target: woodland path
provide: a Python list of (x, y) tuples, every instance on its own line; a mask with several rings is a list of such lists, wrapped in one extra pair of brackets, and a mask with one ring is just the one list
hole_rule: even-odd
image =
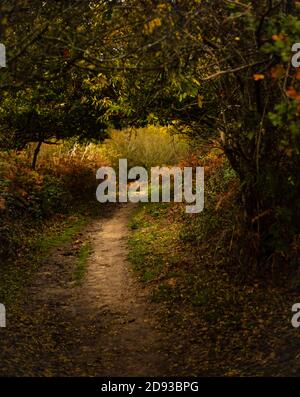
[[(163, 335), (159, 329), (155, 308), (150, 302), (146, 290), (131, 271), (127, 259), (128, 249), (127, 242), (129, 231), (128, 224), (135, 205), (118, 205), (106, 211), (105, 216), (95, 220), (69, 245), (55, 249), (41, 265), (34, 277), (17, 318), (10, 318), (8, 312), (8, 326), (0, 342), (1, 354), (0, 376), (26, 376), (155, 376), (168, 374), (170, 349), (167, 335)], [(91, 254), (88, 260), (86, 274), (80, 285), (75, 283), (73, 277), (76, 245), (87, 240), (91, 247)]]

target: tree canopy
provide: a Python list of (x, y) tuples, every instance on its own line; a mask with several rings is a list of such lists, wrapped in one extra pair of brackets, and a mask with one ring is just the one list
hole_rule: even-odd
[(15, 0), (1, 3), (0, 40), (7, 48), (7, 68), (0, 71), (1, 100), (0, 104), (1, 124), (0, 144), (2, 148), (22, 148), (29, 142), (52, 142), (56, 139), (75, 136), (81, 139), (102, 139), (108, 127), (142, 126), (148, 123), (172, 124), (183, 129), (194, 139), (218, 142), (241, 181), (241, 202), (246, 233), (256, 236), (254, 249), (259, 259), (269, 257), (275, 249), (283, 249), (299, 231), (300, 209), (299, 201), (300, 139), (299, 103), (300, 99), (299, 70), (291, 66), (292, 46), (300, 36), (299, 3), (292, 0), (189, 0), (128, 0), (94, 1), (86, 2), (71, 0), (62, 2)]

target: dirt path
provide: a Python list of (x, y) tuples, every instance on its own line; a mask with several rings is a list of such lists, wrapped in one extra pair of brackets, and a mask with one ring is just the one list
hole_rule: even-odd
[(0, 375), (75, 376), (146, 376), (163, 375), (168, 372), (168, 358), (162, 336), (157, 328), (156, 316), (153, 307), (148, 301), (146, 292), (131, 273), (127, 260), (127, 243), (129, 218), (134, 207), (130, 205), (116, 207), (113, 211), (109, 211), (104, 219), (95, 220), (79, 238), (90, 241), (92, 253), (89, 259), (86, 277), (80, 286), (74, 284), (74, 254), (77, 242), (73, 242), (71, 246), (62, 247), (55, 250), (41, 266), (29, 290), (27, 298), (21, 305), (21, 311), (8, 317), (8, 326), (0, 342), (1, 360)]
[(164, 369), (164, 358), (162, 354), (160, 344), (161, 338), (155, 326), (153, 311), (147, 301), (146, 293), (130, 273), (126, 258), (128, 253), (127, 247), (128, 227), (129, 218), (133, 208), (130, 204), (122, 207), (110, 218), (102, 222), (94, 224), (90, 231), (93, 241), (93, 253), (89, 261), (87, 278), (80, 292), (82, 299), (78, 299), (83, 309), (83, 317), (93, 314), (102, 313), (102, 324), (105, 330), (97, 349), (101, 354), (101, 358), (104, 365), (103, 375), (120, 376), (160, 375)]

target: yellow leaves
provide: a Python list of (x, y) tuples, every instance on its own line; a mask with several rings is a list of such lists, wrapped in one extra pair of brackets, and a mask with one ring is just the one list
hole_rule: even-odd
[(107, 107), (111, 106), (112, 102), (110, 98), (108, 97), (104, 97), (101, 101), (101, 103), (103, 107)]
[(287, 157), (291, 157), (295, 154), (295, 150), (291, 148), (286, 148), (288, 149), (284, 149), (286, 150), (284, 151)]
[(85, 32), (85, 27), (81, 25), (80, 25), (76, 27), (76, 31), (77, 33), (81, 33)]
[(236, 377), (241, 375), (241, 371), (238, 369), (229, 369), (225, 374), (225, 376), (232, 377)]
[(12, 28), (10, 27), (6, 27), (4, 30), (4, 31), (3, 35), (7, 38), (9, 38), (14, 32)]
[(284, 38), (285, 37), (284, 34), (280, 33), (278, 34), (276, 34), (272, 35), (272, 40), (275, 41), (282, 41)]
[(202, 108), (203, 106), (203, 101), (204, 97), (202, 95), (198, 95), (197, 98), (197, 103), (199, 108)]
[(86, 64), (87, 63), (83, 60), (80, 60), (76, 62), (76, 65), (80, 67), (84, 67)]
[(266, 77), (262, 74), (254, 74), (253, 76), (253, 80), (255, 81), (259, 81), (264, 79)]
[(191, 79), (193, 83), (194, 83), (198, 86), (200, 87), (201, 83), (200, 85), (200, 81), (193, 77), (191, 78), (193, 79)]
[(99, 75), (98, 73), (97, 80), (98, 84), (101, 84), (103, 86), (107, 86), (108, 82), (107, 78), (104, 74), (100, 73)]
[(160, 4), (157, 6), (158, 11), (159, 10), (167, 10), (171, 7), (170, 6), (164, 3)]
[(157, 17), (158, 18), (155, 18), (144, 25), (144, 29), (147, 34), (152, 34), (154, 30), (162, 24), (161, 19)]
[(285, 73), (285, 70), (283, 65), (281, 64), (275, 65), (277, 66), (272, 67), (271, 72), (271, 77), (274, 79), (278, 79), (282, 77)]
[[(84, 79), (84, 83), (89, 89), (92, 93), (102, 92), (100, 91), (104, 90), (102, 89), (108, 86), (109, 82), (107, 78), (104, 74), (100, 73), (95, 77), (93, 78), (88, 78)], [(86, 97), (82, 97), (81, 99), (81, 103), (87, 103), (88, 101), (88, 99)]]
[(88, 103), (88, 98), (86, 96), (82, 96), (80, 100), (80, 103), (83, 104)]

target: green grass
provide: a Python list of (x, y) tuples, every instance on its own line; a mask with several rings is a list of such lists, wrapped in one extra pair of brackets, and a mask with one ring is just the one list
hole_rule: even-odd
[(49, 235), (47, 234), (38, 239), (34, 247), (35, 251), (40, 255), (47, 254), (49, 250), (54, 249), (64, 244), (71, 242), (73, 238), (80, 230), (82, 228), (87, 224), (87, 220), (80, 215), (76, 215), (75, 217), (71, 218), (71, 220), (66, 220), (59, 226), (60, 232), (55, 234), (55, 230), (50, 231)]
[[(204, 211), (197, 215), (186, 214), (183, 207), (179, 205), (146, 204), (140, 205), (131, 222), (130, 250), (129, 257), (133, 268), (147, 286), (153, 300), (159, 304), (161, 322), (169, 329), (179, 335), (179, 345), (187, 344), (183, 351), (189, 351), (187, 359), (191, 366), (188, 373), (200, 374), (205, 373), (218, 376), (258, 376), (291, 373), (295, 358), (287, 365), (282, 358), (282, 352), (287, 351), (294, 356), (291, 346), (298, 343), (299, 337), (290, 326), (291, 314), (290, 310), (291, 302), (297, 302), (297, 291), (291, 291), (288, 282), (285, 288), (281, 282), (279, 287), (271, 276), (267, 281), (258, 277), (247, 278), (241, 274), (240, 257), (239, 251), (235, 251), (234, 244), (237, 237), (235, 230), (239, 208), (236, 194), (228, 184), (234, 177), (226, 166), (216, 170), (206, 181), (206, 205)], [(282, 278), (288, 280), (283, 271)], [(251, 268), (245, 267), (246, 271), (250, 272)], [(247, 264), (248, 257), (243, 258)], [(234, 194), (226, 196), (227, 192)], [(223, 201), (218, 205), (222, 197)]]
[[(129, 256), (133, 268), (147, 286), (153, 301), (160, 304), (161, 320), (166, 327), (176, 331), (180, 337), (180, 344), (191, 339), (193, 355), (188, 356), (196, 375), (199, 370), (199, 359), (201, 355), (201, 372), (204, 368), (208, 374), (249, 376), (249, 363), (257, 362), (257, 368), (253, 368), (250, 373), (257, 374), (271, 373), (273, 365), (277, 365), (280, 371), (285, 371), (284, 364), (280, 365), (273, 362), (265, 345), (267, 339), (270, 346), (278, 346), (278, 335), (286, 339), (287, 326), (290, 322), (289, 302), (293, 299), (289, 294), (272, 284), (268, 285), (257, 279), (248, 283), (240, 282), (238, 278), (233, 278), (231, 269), (227, 265), (230, 255), (225, 232), (231, 231), (229, 220), (232, 214), (231, 208), (221, 212), (208, 209), (198, 216), (187, 217), (183, 209), (175, 205), (145, 204), (139, 206), (131, 221), (130, 251)], [(256, 358), (260, 354), (270, 367), (267, 372)], [(270, 329), (277, 329), (275, 334), (270, 333)]]
[(141, 278), (145, 282), (152, 282), (159, 279), (172, 276), (172, 270), (169, 268), (179, 259), (176, 254), (176, 249), (170, 252), (170, 247), (172, 247), (177, 240), (178, 236), (178, 229), (176, 224), (170, 224), (166, 215), (170, 207), (168, 204), (153, 203), (141, 205), (137, 209), (132, 218), (130, 226), (133, 231), (129, 240), (130, 250), (129, 259), (133, 266), (134, 270), (138, 272)]
[(89, 243), (85, 243), (80, 249), (76, 259), (75, 266), (74, 274), (74, 278), (77, 283), (79, 283), (84, 279), (86, 272), (88, 259), (91, 253), (91, 246)]
[(46, 226), (41, 230), (39, 236), (37, 230), (32, 230), (32, 235), (28, 241), (27, 246), (23, 248), (22, 253), (13, 261), (7, 263), (2, 265), (2, 271), (0, 279), (0, 302), (4, 303), (7, 305), (11, 304), (19, 299), (24, 288), (36, 270), (44, 259), (48, 256), (52, 249), (71, 242), (74, 237), (86, 224), (89, 221), (80, 214), (76, 214), (62, 220), (53, 221)]

